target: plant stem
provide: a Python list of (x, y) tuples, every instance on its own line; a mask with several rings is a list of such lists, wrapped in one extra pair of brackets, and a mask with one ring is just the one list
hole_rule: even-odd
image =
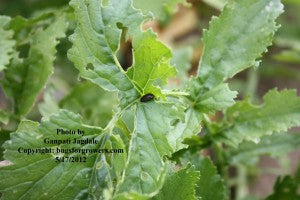
[(247, 171), (246, 167), (242, 165), (238, 165), (237, 167), (238, 175), (236, 181), (237, 179), (236, 186), (237, 190), (236, 191), (236, 199), (243, 199), (249, 192), (247, 184)]
[(257, 99), (256, 90), (257, 92), (257, 87), (259, 79), (258, 73), (257, 72), (254, 68), (250, 68), (248, 72), (247, 79), (247, 83), (245, 95), (250, 95), (251, 100), (255, 101)]

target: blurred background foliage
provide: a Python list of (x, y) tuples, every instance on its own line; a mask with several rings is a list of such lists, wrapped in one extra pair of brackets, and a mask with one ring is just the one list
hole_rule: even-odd
[[(174, 50), (172, 62), (177, 67), (178, 73), (177, 78), (170, 80), (169, 88), (183, 87), (189, 76), (195, 75), (203, 47), (201, 40), (202, 30), (207, 29), (212, 16), (219, 14), (227, 0), (153, 0), (145, 2), (147, 0), (134, 0), (134, 6), (142, 10), (144, 14), (149, 16), (149, 20), (144, 24), (143, 29), (151, 27), (157, 33), (159, 38)], [(280, 89), (289, 88), (296, 88), (300, 95), (300, 0), (283, 0), (285, 11), (281, 16), (279, 20), (281, 27), (275, 36), (274, 43), (262, 59), (259, 67), (255, 69), (250, 69), (241, 73), (230, 81), (230, 87), (239, 91), (239, 98), (251, 96), (253, 101), (259, 103), (263, 95), (270, 89), (276, 87)], [(86, 81), (78, 80), (77, 76), (78, 72), (68, 60), (66, 54), (71, 45), (66, 37), (60, 43), (58, 47), (58, 54), (55, 64), (54, 73), (48, 82), (47, 86), (39, 97), (34, 108), (26, 118), (40, 120), (41, 116), (47, 116), (60, 108), (65, 108), (82, 115), (86, 123), (103, 127), (109, 122), (115, 108), (116, 102), (115, 95), (106, 92), (100, 88)], [(300, 156), (300, 151), (296, 151), (287, 156), (276, 160), (264, 155), (258, 159), (242, 161), (248, 164), (239, 168), (239, 173), (245, 173), (241, 175), (237, 175), (234, 167), (231, 171), (230, 176), (245, 179), (238, 182), (247, 182), (240, 191), (250, 194), (249, 199), (255, 199), (255, 197), (264, 197), (272, 193), (274, 182), (278, 188), (285, 182), (291, 185), (291, 179), (276, 180), (277, 175), (290, 174), (296, 174)], [(15, 23), (25, 23), (29, 30), (18, 30), (17, 24), (14, 28), (17, 33), (15, 37), (22, 37), (22, 42), (17, 45), (21, 53), (28, 51), (27, 36), (35, 29), (31, 26), (47, 26), (47, 23), (51, 23), (51, 13), (57, 9), (66, 10), (69, 0), (0, 0), (0, 15), (7, 15), (15, 18)], [(125, 70), (132, 64), (131, 41), (124, 41), (121, 45), (118, 56)], [(17, 121), (12, 120), (6, 125), (2, 125), (0, 144), (9, 138), (9, 133), (16, 129)], [(6, 98), (4, 93), (0, 88), (0, 108), (7, 109), (12, 107), (10, 99)], [(236, 192), (235, 182), (231, 182), (231, 191), (233, 200)], [(70, 24), (67, 36), (72, 33), (74, 24)], [(250, 143), (244, 148), (252, 148)], [(243, 159), (238, 156), (231, 159)], [(23, 17), (30, 18), (27, 22)], [(258, 169), (253, 163), (258, 163)], [(72, 21), (71, 11), (69, 17)], [(295, 128), (295, 132), (300, 130)]]

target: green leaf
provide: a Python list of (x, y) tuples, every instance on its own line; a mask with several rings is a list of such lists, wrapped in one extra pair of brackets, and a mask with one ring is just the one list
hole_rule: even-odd
[(221, 177), (218, 173), (216, 167), (215, 167), (210, 159), (206, 157), (207, 158), (202, 158), (198, 155), (199, 157), (198, 162), (194, 163), (197, 171), (200, 171), (201, 177), (197, 184), (197, 187), (196, 192), (197, 196), (201, 198), (201, 200), (210, 200), (214, 199), (223, 200), (227, 200), (228, 196), (227, 191), (225, 187), (224, 182)]
[(142, 10), (144, 14), (148, 14), (150, 11), (154, 16), (155, 18), (163, 21), (167, 19), (168, 15), (172, 14), (175, 10), (176, 5), (179, 3), (184, 3), (187, 1), (185, 0), (152, 0), (146, 3), (145, 2), (144, 0), (133, 0), (133, 3), (134, 7), (135, 7)]
[(199, 181), (200, 173), (190, 166), (187, 166), (187, 167), (176, 172), (173, 168), (169, 169), (166, 178), (165, 182), (162, 188), (158, 194), (152, 199), (155, 200), (164, 200), (168, 199), (177, 200), (195, 200), (197, 199), (195, 195), (196, 193), (195, 189), (196, 187), (197, 182)]
[(293, 133), (295, 134), (286, 134), (276, 134), (262, 137), (259, 143), (256, 143), (249, 141), (244, 142), (240, 144), (238, 148), (229, 150), (228, 155), (229, 161), (233, 164), (243, 163), (244, 164), (256, 164), (260, 155), (269, 155), (272, 157), (278, 157), (286, 154), (295, 150), (300, 147), (300, 139), (299, 134)]
[(104, 127), (108, 124), (111, 119), (113, 115), (113, 111), (116, 110), (117, 104), (117, 97), (113, 93), (105, 91), (95, 84), (88, 81), (79, 84), (75, 86), (71, 92), (60, 102), (60, 107), (71, 111), (79, 114), (82, 116), (85, 123), (97, 126)]
[(175, 66), (178, 72), (177, 77), (181, 79), (183, 82), (187, 80), (188, 76), (188, 71), (190, 70), (191, 66), (191, 62), (193, 54), (193, 50), (191, 47), (187, 47), (185, 48), (181, 48), (173, 50), (173, 57), (171, 61), (171, 64)]
[[(124, 171), (126, 165), (127, 155), (125, 151), (124, 153), (120, 154), (111, 154), (111, 160), (112, 166), (116, 174), (116, 176), (119, 180), (120, 179), (123, 171)], [(120, 136), (116, 135), (112, 135), (110, 138), (110, 144), (108, 147), (111, 149), (125, 149), (125, 145), (122, 140)]]
[(123, 174), (122, 181), (118, 183), (115, 199), (129, 198), (133, 195), (139, 194), (144, 196), (142, 198), (148, 198), (154, 196), (159, 190), (162, 187), (166, 171), (166, 164), (163, 159), (166, 156), (171, 156), (176, 147), (168, 142), (168, 135), (173, 133), (171, 123), (172, 120), (180, 118), (180, 113), (173, 108), (171, 104), (151, 102), (146, 103), (141, 103), (137, 105), (136, 112), (134, 132), (132, 134), (129, 149), (129, 153), (126, 168)]
[(9, 17), (0, 15), (0, 71), (2, 71), (5, 67), (5, 66), (9, 64), (11, 58), (14, 50), (13, 48), (15, 44), (15, 41), (12, 39), (14, 32), (10, 30), (7, 30), (7, 27), (11, 19)]
[(59, 111), (59, 107), (57, 101), (55, 97), (55, 91), (54, 86), (50, 85), (45, 92), (43, 96), (43, 102), (38, 105), (39, 112), (40, 112), (43, 117), (48, 117), (53, 114), (58, 112)]
[[(55, 152), (48, 154), (38, 154), (29, 155), (17, 153), (20, 147), (25, 149), (66, 148), (70, 149), (74, 148), (79, 149), (85, 148), (94, 149), (101, 149), (100, 144), (89, 144), (82, 146), (78, 144), (47, 144), (43, 142), (45, 138), (57, 140), (61, 140), (70, 138), (72, 142), (74, 138), (83, 139), (101, 137), (102, 129), (82, 124), (80, 116), (70, 112), (63, 110), (56, 114), (51, 116), (46, 120), (42, 120), (40, 126), (37, 122), (29, 121), (22, 121), (19, 126), (16, 132), (11, 134), (11, 140), (5, 142), (4, 147), (6, 149), (4, 153), (4, 158), (13, 164), (0, 168), (0, 190), (3, 200), (12, 200), (16, 199), (20, 200), (24, 199), (28, 200), (41, 199), (80, 199), (87, 197), (88, 193), (93, 194), (91, 179), (92, 174), (102, 170), (104, 166), (97, 162), (97, 154), (93, 153), (87, 155), (83, 155), (79, 153), (59, 153)], [(87, 156), (87, 162), (67, 163), (69, 162), (55, 162), (56, 156)], [(74, 135), (67, 135), (57, 134), (57, 129), (71, 130), (75, 130), (79, 129), (85, 132), (84, 136)]]
[(151, 93), (157, 97), (161, 97), (164, 98), (160, 89), (155, 85), (162, 84), (166, 84), (167, 78), (171, 77), (176, 75), (176, 69), (172, 66), (170, 66), (170, 60), (172, 56), (170, 49), (160, 42), (156, 40), (156, 35), (150, 31), (146, 31), (148, 32), (144, 32), (142, 36), (133, 41), (134, 58), (134, 62), (133, 66), (129, 69), (127, 73), (130, 78), (141, 90), (142, 94), (146, 94)]
[(201, 77), (202, 82), (206, 87), (211, 88), (219, 84), (225, 80), (232, 77), (237, 73), (251, 66), (255, 66), (259, 63), (255, 60), (260, 57), (262, 53), (266, 51), (266, 47), (270, 46), (272, 41), (273, 36), (278, 27), (275, 22), (275, 20), (283, 11), (283, 6), (280, 2), (280, 0), (239, 0), (235, 1), (230, 1), (225, 7), (219, 18), (213, 18), (210, 24), (209, 31), (205, 31), (203, 38), (205, 47), (199, 67), (198, 75)]
[(226, 137), (225, 143), (232, 146), (236, 146), (243, 141), (246, 140), (252, 141), (258, 143), (261, 137), (266, 135), (270, 135), (275, 132), (281, 132), (286, 131), (290, 128), (296, 126), (300, 124), (300, 98), (296, 94), (296, 90), (284, 90), (280, 92), (276, 90), (270, 90), (264, 97), (264, 104), (260, 105), (252, 105), (247, 100), (236, 103), (233, 107), (229, 108), (225, 115), (227, 119), (228, 126), (224, 132), (224, 136)]
[(19, 115), (26, 115), (31, 109), (34, 103), (36, 98), (40, 92), (44, 87), (49, 77), (53, 72), (53, 62), (55, 58), (56, 49), (55, 48), (58, 43), (59, 43), (58, 39), (63, 38), (68, 25), (64, 15), (58, 17), (54, 22), (45, 29), (38, 29), (35, 33), (30, 40), (30, 48), (29, 53), (27, 58), (23, 59), (18, 58), (18, 55), (15, 54), (14, 58), (11, 63), (8, 69), (5, 70), (5, 75), (2, 84), (4, 88), (7, 95), (13, 97), (14, 101), (14, 105), (15, 113)]
[(130, 0), (122, 0), (124, 1), (112, 0), (108, 1), (108, 6), (103, 6), (101, 0), (88, 0), (84, 1), (80, 0), (71, 0), (70, 5), (74, 10), (77, 23), (77, 26), (74, 33), (70, 38), (70, 39), (74, 46), (68, 51), (68, 58), (74, 63), (76, 68), (79, 70), (80, 76), (97, 84), (104, 89), (110, 91), (117, 91), (120, 99), (121, 107), (127, 106), (140, 96), (118, 62), (116, 55), (119, 45), (122, 31), (128, 30), (128, 36), (132, 37), (140, 32), (140, 25), (143, 21), (143, 17), (140, 12), (132, 8)]
[[(25, 30), (31, 30), (32, 27), (38, 24), (41, 25), (49, 25), (51, 22), (51, 20), (47, 20), (54, 16), (55, 11), (45, 10), (47, 11), (42, 11), (38, 13), (39, 14), (28, 19), (21, 16), (17, 16), (12, 19), (9, 26), (12, 30), (14, 30), (16, 37), (20, 36), (21, 39), (23, 35), (24, 37), (24, 29)], [(19, 32), (23, 32), (23, 33), (21, 33)], [(59, 13), (58, 11), (57, 13)]]
[(197, 135), (201, 130), (201, 122), (203, 117), (202, 114), (195, 110), (191, 108), (189, 108), (185, 113), (185, 117), (184, 122), (180, 121), (176, 124), (174, 129), (170, 135), (169, 133), (169, 140), (170, 144), (175, 147), (175, 151), (177, 151), (181, 149), (185, 148), (189, 145), (183, 144), (184, 139), (190, 138)]
[[(71, 4), (75, 11), (75, 15), (78, 22), (75, 32), (70, 38), (73, 43), (73, 47), (69, 52), (69, 57), (80, 71), (80, 76), (90, 80), (107, 90), (112, 91), (118, 91), (122, 110), (132, 109), (132, 104), (141, 95), (149, 93), (153, 94), (157, 97), (165, 98), (159, 87), (167, 82), (167, 78), (176, 74), (175, 68), (169, 65), (172, 55), (170, 49), (160, 42), (156, 40), (156, 35), (149, 30), (145, 32), (141, 32), (140, 25), (143, 20), (142, 15), (131, 7), (131, 1), (121, 1), (112, 0), (104, 2), (95, 0), (89, 0), (85, 1), (73, 0)], [(166, 171), (165, 156), (170, 156), (178, 148), (175, 144), (183, 141), (177, 140), (177, 135), (171, 136), (173, 127), (170, 122), (183, 118), (182, 112), (178, 110), (181, 108), (172, 103), (161, 103), (152, 101), (145, 103), (136, 103), (134, 114), (134, 126), (132, 133), (128, 133), (127, 125), (123, 126), (118, 131), (126, 131), (125, 135), (130, 139), (129, 145), (129, 154), (126, 160), (126, 165), (121, 164), (120, 167), (115, 169), (115, 174), (122, 174), (121, 179), (117, 178), (116, 192), (108, 191), (106, 195), (111, 196), (115, 199), (142, 199), (153, 197), (159, 190), (162, 187)], [(132, 36), (134, 64), (125, 74), (118, 62), (116, 56), (119, 46), (121, 33), (123, 37), (126, 30), (128, 33), (127, 38)], [(114, 126), (114, 122), (118, 121), (120, 127), (121, 119), (114, 117), (105, 128), (115, 131)], [(114, 161), (123, 163), (124, 157)], [(144, 160), (145, 156), (151, 158), (151, 160)], [(179, 133), (178, 138), (183, 136)], [(176, 142), (171, 143), (171, 139)]]
[(222, 83), (208, 90), (203, 87), (199, 78), (195, 78), (190, 80), (189, 87), (190, 96), (188, 97), (192, 104), (193, 108), (200, 112), (207, 113), (213, 113), (216, 111), (220, 111), (225, 109), (231, 106), (235, 103), (234, 98), (236, 98), (237, 94), (237, 92), (233, 91), (230, 90), (227, 83)]
[(300, 195), (297, 194), (297, 192), (299, 185), (297, 185), (297, 183), (292, 177), (288, 176), (287, 176), (282, 179), (279, 176), (274, 186), (274, 193), (266, 198), (266, 200), (298, 200), (300, 197)]
[(183, 164), (190, 163), (194, 165), (196, 171), (200, 171), (200, 179), (197, 181), (196, 194), (197, 197), (202, 200), (212, 200), (216, 199), (221, 200), (227, 200), (228, 198), (228, 193), (223, 180), (219, 174), (218, 173), (216, 168), (210, 159), (210, 158), (201, 156), (197, 153), (192, 154), (189, 152), (187, 152), (181, 157), (180, 162)]
[(4, 160), (3, 157), (3, 153), (4, 149), (2, 148), (2, 144), (3, 145), (5, 141), (9, 140), (9, 133), (11, 132), (4, 130), (0, 130), (0, 161)]

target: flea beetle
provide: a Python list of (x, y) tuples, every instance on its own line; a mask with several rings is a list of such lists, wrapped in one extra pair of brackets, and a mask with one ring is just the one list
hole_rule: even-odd
[(142, 96), (140, 101), (143, 102), (147, 102), (152, 100), (156, 97), (152, 94), (144, 94), (146, 95)]

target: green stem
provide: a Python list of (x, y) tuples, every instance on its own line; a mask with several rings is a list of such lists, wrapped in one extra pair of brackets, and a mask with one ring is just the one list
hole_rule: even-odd
[(236, 199), (243, 199), (249, 192), (247, 184), (247, 171), (246, 167), (242, 165), (238, 165), (237, 167), (238, 173), (236, 185), (237, 190), (236, 191)]
[(219, 173), (224, 177), (224, 180), (228, 181), (228, 175), (227, 168), (224, 155), (223, 152), (223, 150), (220, 143), (215, 143), (213, 146), (214, 151), (217, 159), (217, 165)]
[(247, 82), (246, 91), (245, 95), (250, 95), (251, 100), (255, 100), (254, 101), (257, 99), (256, 94), (259, 78), (257, 71), (253, 68), (250, 68), (248, 72), (247, 78)]

